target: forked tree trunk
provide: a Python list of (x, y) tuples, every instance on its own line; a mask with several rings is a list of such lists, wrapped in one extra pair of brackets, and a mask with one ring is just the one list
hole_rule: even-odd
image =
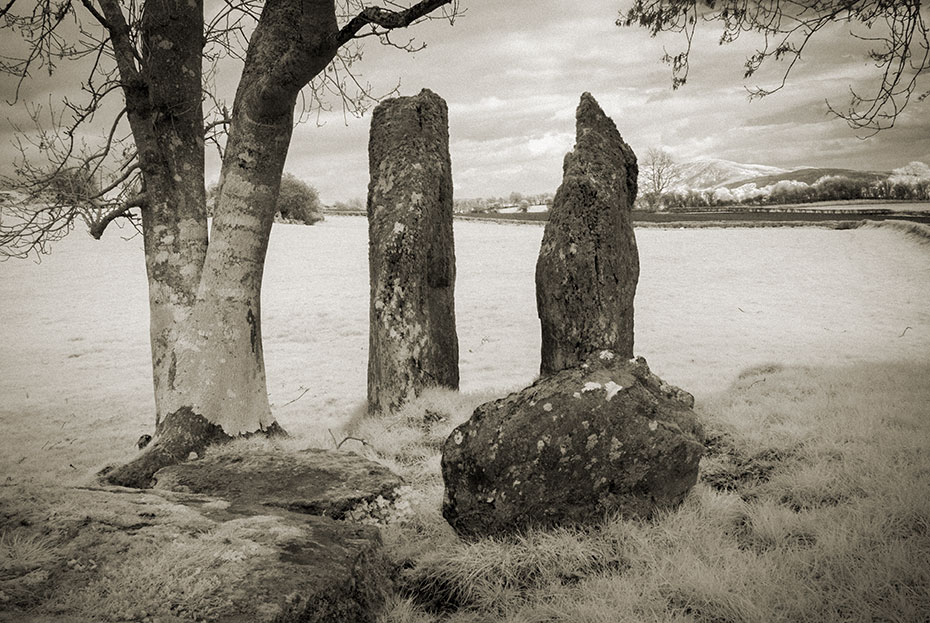
[[(108, 474), (108, 481), (125, 486), (148, 487), (153, 474), (162, 467), (186, 459), (190, 452), (201, 452), (207, 444), (242, 434), (281, 431), (273, 419), (268, 402), (262, 349), (260, 299), (264, 262), (283, 168), (291, 137), (293, 113), (299, 91), (315, 75), (322, 71), (335, 55), (336, 18), (332, 0), (268, 0), (253, 35), (235, 101), (210, 242), (199, 274), (194, 305), (180, 315), (166, 333), (166, 347), (156, 369), (156, 385), (163, 383), (158, 401), (165, 415), (157, 429), (155, 441), (134, 460)], [(164, 223), (154, 222), (152, 230), (158, 230)]]

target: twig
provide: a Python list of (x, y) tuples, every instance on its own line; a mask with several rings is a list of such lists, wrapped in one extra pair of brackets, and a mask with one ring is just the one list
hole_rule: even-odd
[(343, 444), (347, 441), (351, 440), (356, 441), (361, 443), (365, 446), (371, 446), (371, 444), (365, 440), (357, 437), (347, 436), (336, 446), (336, 450), (340, 449)]
[(297, 396), (297, 397), (282, 405), (281, 404), (282, 407), (287, 406), (297, 401), (310, 391), (310, 388), (300, 388), (304, 390)]
[(351, 440), (356, 441), (361, 443), (365, 446), (372, 446), (367, 440), (351, 436), (347, 436), (341, 441), (337, 442), (335, 437), (331, 429), (327, 429), (332, 439), (336, 449), (341, 449), (341, 446), (347, 441)]

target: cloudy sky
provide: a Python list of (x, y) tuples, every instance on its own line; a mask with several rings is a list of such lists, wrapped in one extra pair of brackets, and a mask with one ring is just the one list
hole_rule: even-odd
[[(441, 21), (419, 24), (406, 33), (428, 45), (415, 55), (367, 42), (364, 59), (353, 67), (375, 93), (384, 93), (400, 82), (400, 94), (412, 94), (429, 87), (449, 103), (451, 150), (456, 197), (473, 197), (554, 191), (561, 179), (561, 161), (574, 139), (574, 110), (582, 91), (592, 92), (637, 154), (655, 146), (669, 150), (681, 162), (708, 157), (785, 167), (818, 166), (887, 170), (918, 160), (930, 163), (930, 116), (928, 103), (912, 103), (893, 129), (863, 141), (845, 123), (827, 115), (825, 97), (840, 107), (846, 103), (849, 86), (865, 89), (875, 72), (866, 57), (867, 47), (856, 45), (847, 28), (838, 27), (824, 33), (796, 69), (785, 89), (762, 100), (748, 101), (742, 74), (743, 62), (752, 49), (750, 40), (719, 47), (719, 29), (707, 26), (695, 39), (688, 85), (672, 92), (669, 68), (659, 62), (664, 50), (677, 51), (683, 41), (673, 33), (653, 40), (641, 29), (614, 26), (618, 14), (631, 0), (586, 0), (580, 3), (555, 0), (460, 0), (465, 13), (452, 26)], [(367, 184), (367, 139), (370, 116), (346, 119), (338, 102), (332, 102), (334, 110), (297, 127), (286, 168), (317, 187), (325, 203), (365, 196)], [(772, 86), (779, 81), (779, 73), (755, 76), (751, 85)], [(217, 176), (218, 162), (208, 163), (208, 178)], [(235, 81), (229, 80), (227, 97), (231, 100)], [(8, 158), (1, 159), (0, 168), (8, 169)], [(54, 88), (67, 88), (59, 78)]]

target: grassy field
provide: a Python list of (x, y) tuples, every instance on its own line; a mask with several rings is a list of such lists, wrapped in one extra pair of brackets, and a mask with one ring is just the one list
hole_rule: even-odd
[[(896, 225), (849, 230), (760, 228), (638, 229), (642, 269), (636, 302), (636, 350), (661, 377), (694, 393), (709, 439), (699, 484), (681, 509), (645, 523), (612, 518), (589, 530), (528, 533), (514, 542), (460, 543), (440, 517), (439, 444), (479, 403), (531, 383), (538, 369), (539, 330), (535, 312), (533, 269), (542, 233), (541, 226), (456, 221), (457, 314), (463, 393), (431, 392), (389, 420), (362, 421), (367, 345), (367, 237), (364, 218), (331, 216), (316, 227), (275, 225), (263, 297), (265, 350), (271, 399), (280, 422), (304, 445), (332, 446), (332, 439), (350, 432), (370, 444), (346, 443), (398, 470), (413, 486), (409, 510), (384, 528), (385, 541), (400, 570), (400, 583), (384, 622), (465, 621), (923, 621), (930, 609), (930, 460), (926, 452), (930, 431), (930, 245), (926, 239)], [(60, 244), (41, 264), (9, 261), (0, 265), (0, 471), (8, 484), (85, 483), (99, 467), (131, 456), (136, 438), (152, 428), (144, 267), (138, 238), (127, 242), (110, 232), (100, 243), (79, 235)], [(2, 535), (0, 561), (29, 549), (13, 535)], [(445, 422), (425, 424), (425, 411), (446, 414)]]

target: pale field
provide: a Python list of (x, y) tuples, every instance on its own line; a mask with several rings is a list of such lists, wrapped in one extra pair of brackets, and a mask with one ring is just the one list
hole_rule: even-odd
[[(893, 229), (868, 227), (843, 231), (809, 228), (637, 229), (642, 271), (636, 297), (636, 350), (659, 376), (694, 393), (699, 403), (731, 386), (745, 369), (769, 363), (791, 366), (834, 367), (865, 363), (930, 364), (930, 246)], [(151, 432), (154, 417), (149, 362), (147, 296), (140, 238), (124, 241), (116, 228), (98, 242), (77, 231), (41, 262), (10, 260), (0, 265), (0, 473), (7, 482), (81, 482), (104, 464), (128, 459), (140, 434)], [(269, 394), (280, 423), (293, 434), (309, 439), (343, 427), (365, 401), (368, 296), (366, 220), (362, 217), (331, 216), (316, 226), (275, 225), (265, 274), (263, 328)], [(456, 221), (456, 300), (462, 391), (492, 397), (529, 384), (537, 375), (540, 341), (534, 294), (534, 268), (543, 229), (539, 224), (501, 224)]]

